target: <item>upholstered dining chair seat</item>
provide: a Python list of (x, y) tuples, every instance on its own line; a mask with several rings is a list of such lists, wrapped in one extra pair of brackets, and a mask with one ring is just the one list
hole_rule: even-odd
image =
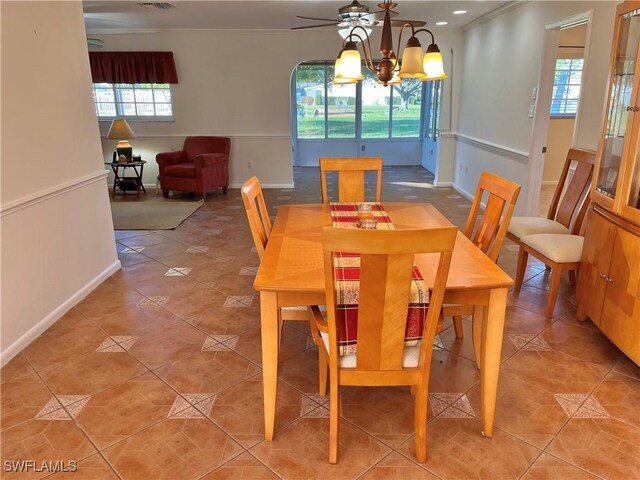
[[(417, 341), (416, 345), (408, 346), (404, 348), (403, 359), (403, 368), (414, 368), (418, 366), (421, 341)], [(339, 361), (340, 368), (355, 368), (357, 365), (357, 354), (348, 354), (346, 355), (341, 355)], [(328, 333), (320, 332), (320, 335), (327, 350), (329, 350), (329, 338)]]
[(582, 251), (584, 238), (576, 235), (550, 234), (536, 234), (521, 238), (521, 243), (538, 252), (545, 257), (556, 263), (569, 263), (580, 262)]
[(521, 239), (529, 235), (538, 234), (569, 234), (571, 233), (569, 229), (560, 223), (547, 218), (537, 217), (513, 217), (509, 225), (508, 230), (509, 233)]

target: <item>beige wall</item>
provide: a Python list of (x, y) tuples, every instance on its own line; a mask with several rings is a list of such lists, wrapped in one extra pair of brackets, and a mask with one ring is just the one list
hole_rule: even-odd
[(516, 212), (523, 214), (529, 186), (529, 158), (534, 119), (529, 117), (529, 107), (533, 101), (531, 96), (538, 82), (543, 54), (543, 41), (547, 26), (579, 14), (591, 11), (592, 15), (590, 26), (591, 36), (587, 61), (588, 66), (583, 79), (583, 100), (580, 107), (582, 112), (577, 129), (576, 146), (589, 149), (596, 149), (602, 121), (616, 3), (603, 1), (599, 2), (570, 1), (536, 2), (521, 3), (501, 15), (474, 25), (466, 31), (463, 76), (456, 151), (455, 184), (460, 191), (473, 193), (481, 171), (490, 170), (523, 185)]
[(118, 267), (97, 123), (93, 106), (81, 2), (4, 2), (0, 4), (1, 11), (2, 101), (1, 110), (2, 160), (0, 226), (2, 233), (1, 260), (1, 363), (5, 363)]
[[(104, 40), (104, 51), (149, 50), (166, 50), (174, 52), (179, 81), (174, 90), (175, 122), (129, 122), (137, 136), (131, 143), (149, 162), (145, 170), (145, 184), (154, 184), (157, 173), (154, 154), (167, 149), (180, 149), (186, 135), (220, 135), (232, 137), (231, 170), (231, 183), (238, 185), (251, 176), (257, 175), (265, 186), (292, 184), (292, 167), (290, 105), (290, 84), (292, 70), (301, 62), (309, 60), (334, 60), (342, 41), (333, 29), (300, 31), (166, 30), (154, 33), (126, 34), (91, 34)], [(456, 106), (460, 82), (463, 36), (462, 31), (450, 31), (436, 36), (447, 66), (451, 65), (452, 57), (451, 50), (456, 48), (454, 76), (444, 84), (442, 126), (451, 125), (449, 88), (454, 88), (453, 97)], [(103, 155), (106, 160), (110, 160), (116, 141), (103, 138)], [(110, 122), (100, 122), (101, 133), (105, 136)], [(379, 45), (379, 39), (375, 34), (371, 45)], [(450, 155), (446, 161), (451, 165), (454, 159)], [(255, 167), (247, 167), (250, 160)]]

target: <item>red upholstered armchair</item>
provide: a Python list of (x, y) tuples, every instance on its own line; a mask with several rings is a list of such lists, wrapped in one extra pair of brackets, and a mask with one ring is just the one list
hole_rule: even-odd
[(192, 192), (198, 192), (205, 200), (207, 192), (221, 187), (226, 195), (229, 183), (228, 166), (230, 147), (230, 139), (226, 137), (219, 137), (197, 136), (198, 137), (186, 137), (182, 151), (165, 152), (156, 154), (156, 161), (159, 166), (160, 185), (163, 192), (163, 196), (167, 198), (170, 190)]

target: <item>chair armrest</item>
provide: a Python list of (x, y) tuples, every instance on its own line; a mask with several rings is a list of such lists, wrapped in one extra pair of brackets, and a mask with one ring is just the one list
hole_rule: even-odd
[(228, 160), (228, 155), (221, 153), (208, 153), (204, 154), (200, 154), (194, 157), (194, 161), (196, 168), (200, 168), (213, 165), (220, 163), (227, 162)]
[(328, 333), (328, 326), (327, 322), (323, 316), (321, 312), (317, 306), (314, 305), (309, 307), (311, 312), (312, 320), (316, 326), (318, 330), (324, 333)]
[(162, 167), (175, 164), (186, 163), (187, 161), (186, 153), (183, 151), (174, 151), (170, 152), (164, 152), (156, 154), (156, 162)]

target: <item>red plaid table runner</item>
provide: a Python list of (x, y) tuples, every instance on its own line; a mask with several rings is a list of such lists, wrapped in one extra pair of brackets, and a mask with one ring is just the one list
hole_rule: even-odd
[[(341, 355), (356, 353), (360, 270), (360, 256), (356, 254), (336, 252), (333, 259), (335, 271), (337, 304), (336, 315), (339, 350)], [(429, 294), (418, 268), (414, 266), (413, 273), (405, 337), (407, 345), (414, 345), (421, 337), (422, 331), (428, 308)], [(343, 228), (357, 228), (357, 203), (330, 203), (331, 210), (332, 226)], [(393, 225), (382, 205), (378, 203), (371, 203), (373, 216), (377, 221), (376, 229), (394, 229)]]

